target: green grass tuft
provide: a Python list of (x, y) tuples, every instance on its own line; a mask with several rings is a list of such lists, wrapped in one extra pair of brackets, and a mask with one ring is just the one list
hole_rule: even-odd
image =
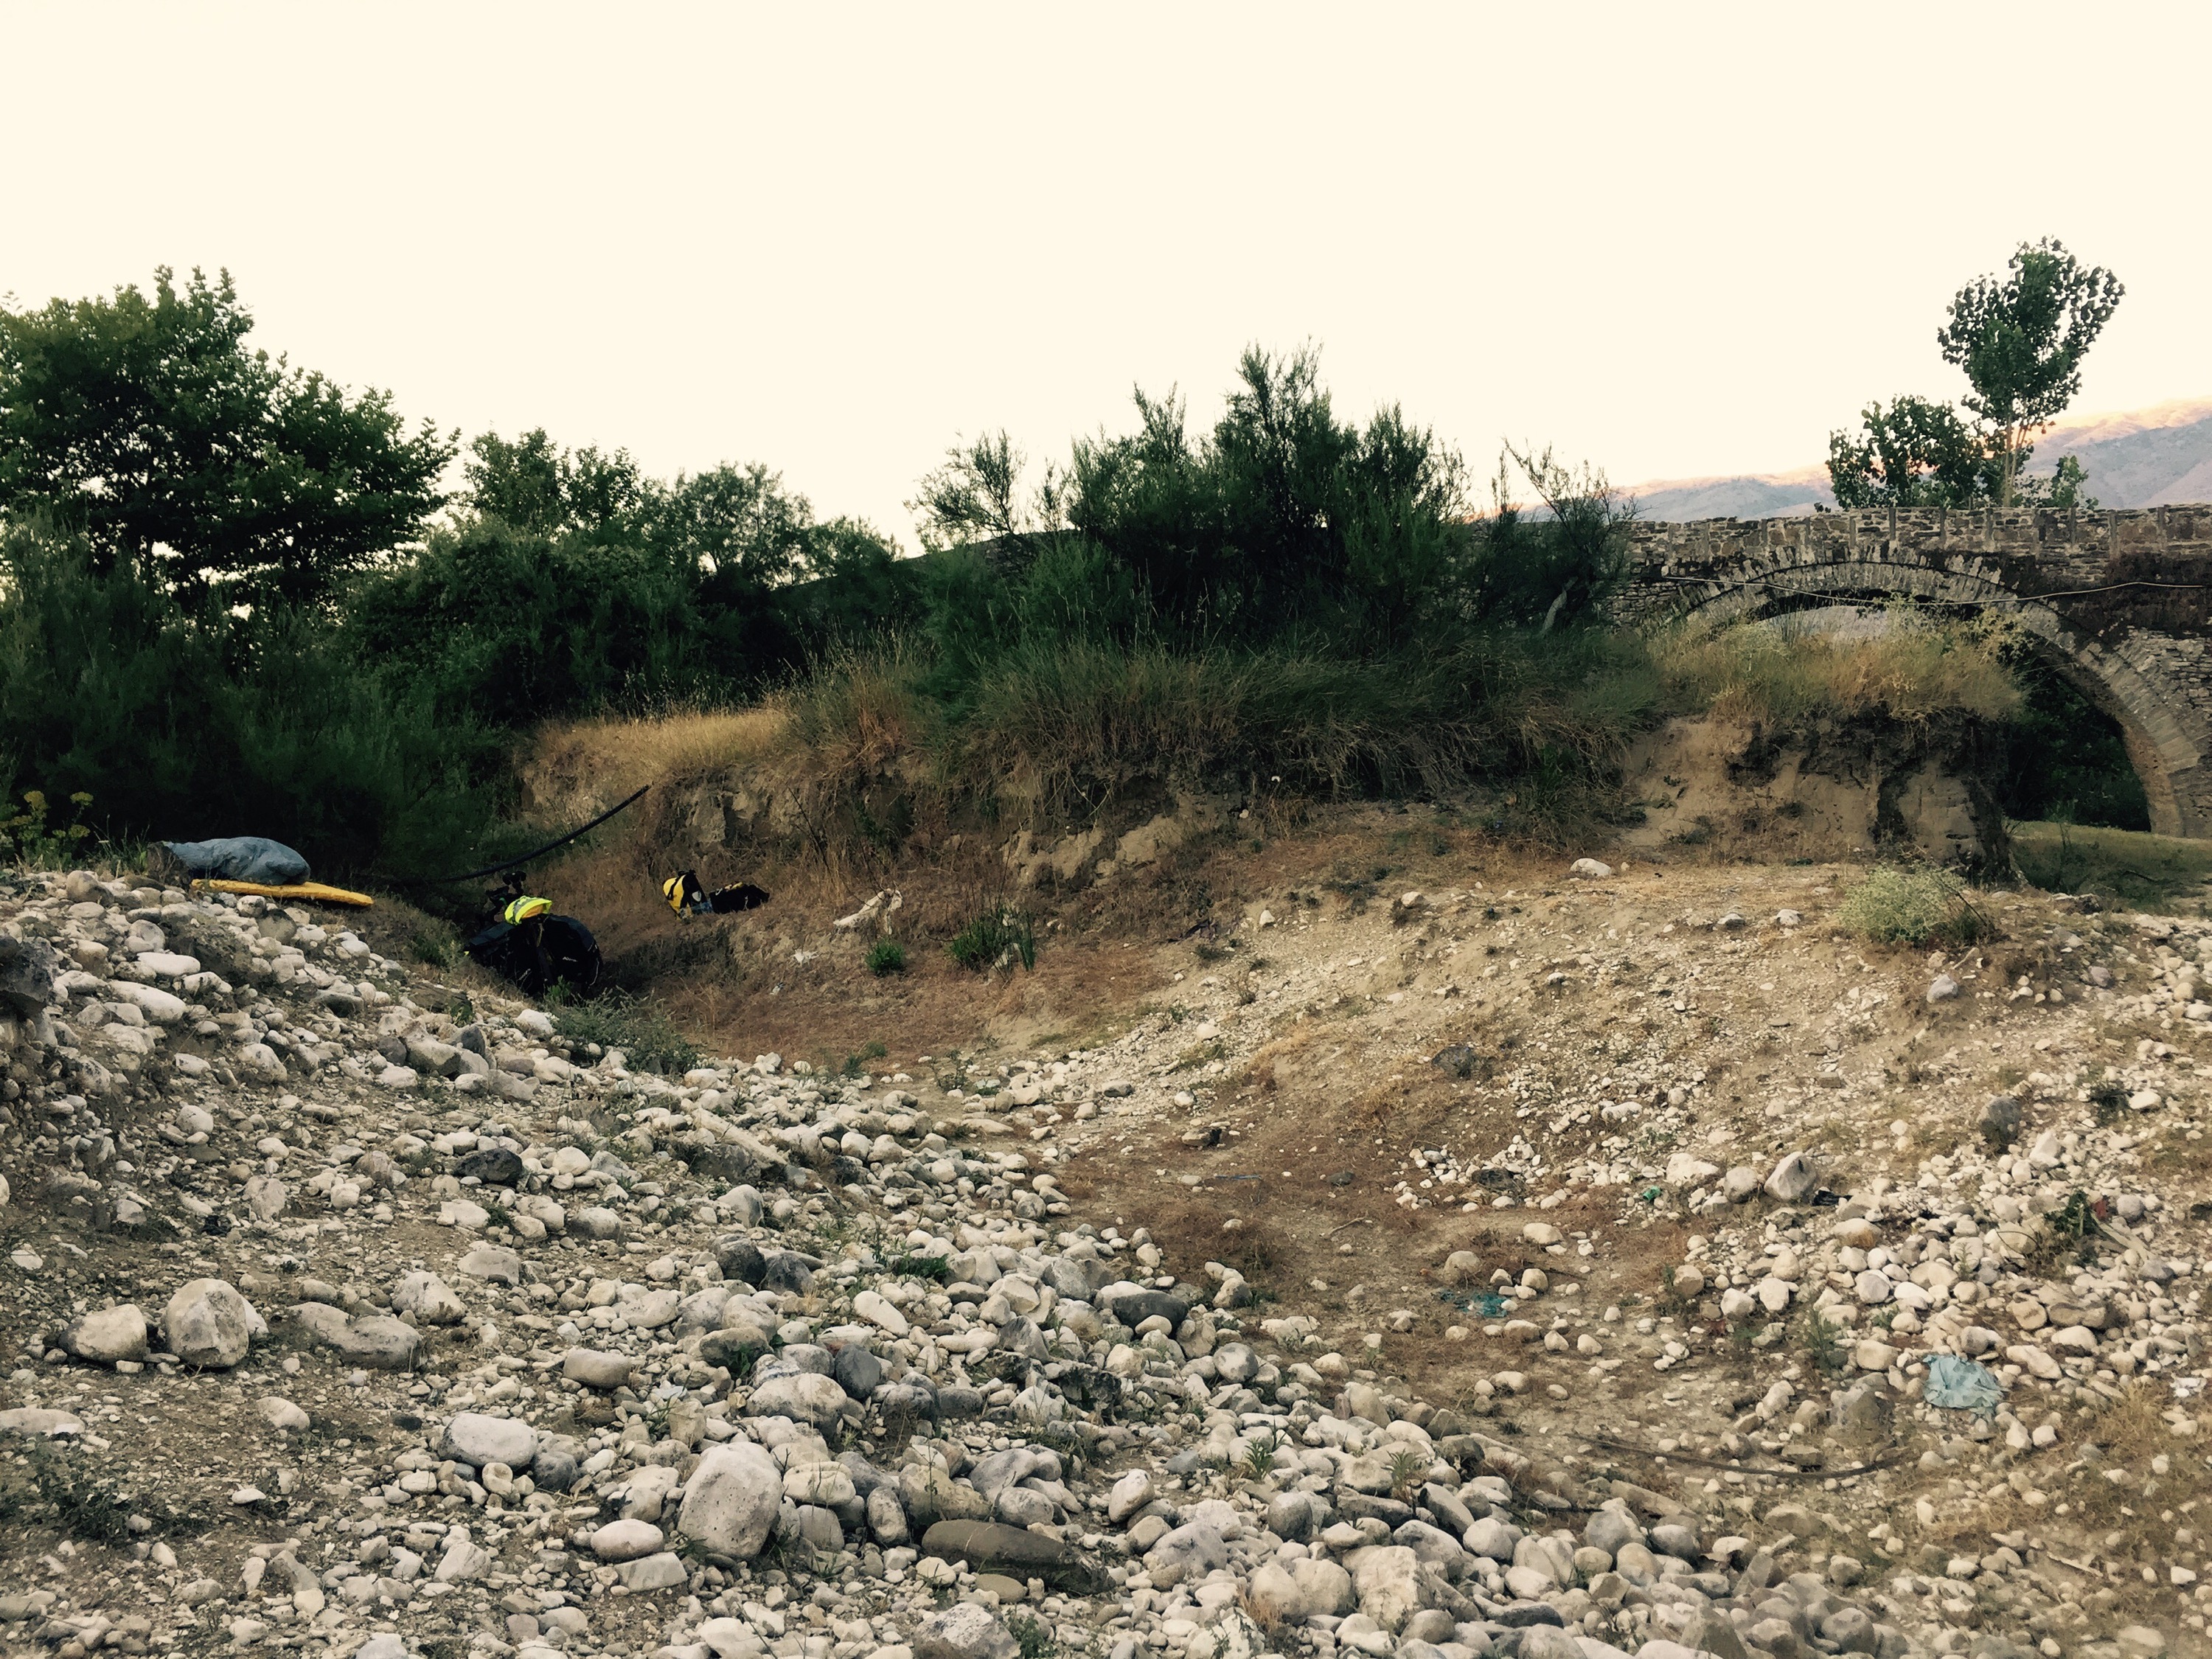
[(1036, 949), (1033, 920), (1025, 913), (1007, 905), (977, 915), (947, 943), (947, 951), (959, 965), (975, 971), (987, 971), (1018, 962), (1025, 969), (1034, 969)]
[(1931, 868), (1879, 865), (1845, 897), (1838, 912), (1838, 921), (1849, 930), (1873, 942), (1922, 945), (1939, 939), (1962, 944), (1979, 936), (1982, 927), (1981, 915), (1966, 898), (1963, 883), (1948, 872)]

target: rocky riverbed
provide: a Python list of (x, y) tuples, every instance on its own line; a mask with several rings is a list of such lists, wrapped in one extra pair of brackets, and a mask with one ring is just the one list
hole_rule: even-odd
[[(896, 1058), (833, 1076), (769, 1054), (655, 1074), (480, 988), (464, 1004), (334, 916), (78, 873), (23, 876), (0, 908), (7, 1378), (0, 1386), (0, 1643), (48, 1653), (263, 1648), (332, 1656), (1446, 1656), (2145, 1655), (2203, 1652), (2205, 1171), (2197, 983), (2207, 928), (2022, 899), (2002, 919), (2033, 959), (2015, 975), (1979, 950), (1810, 972), (1824, 887), (1756, 911), (1637, 895), (1597, 865), (1540, 889), (1468, 889), (1353, 907), (1254, 908), (1238, 948), (1109, 1038), (938, 1069)], [(1261, 1145), (1315, 1218), (1333, 1192), (1365, 1193), (1366, 1285), (1264, 1276), (1231, 1247), (1153, 1237), (1146, 1211)], [(1655, 1015), (1717, 1043), (1755, 1017), (1825, 1034), (1807, 1085), (1742, 1089), (1676, 1044), (1565, 1052), (1564, 1036)], [(1301, 1090), (1352, 1072), (1358, 1091), (1417, 1081), (1486, 1128), (1342, 1152), (1346, 1110)], [(1475, 1229), (1442, 1242), (1386, 1224), (1443, 1214)], [(1315, 1049), (1350, 997), (1368, 1040)], [(1853, 1060), (1885, 1029), (1903, 1073)], [(1998, 1033), (2012, 1041), (2017, 1079), (1985, 1072)]]

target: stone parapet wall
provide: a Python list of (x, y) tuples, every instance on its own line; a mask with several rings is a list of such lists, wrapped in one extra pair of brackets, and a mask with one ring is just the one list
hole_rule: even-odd
[(2154, 827), (2167, 834), (2212, 836), (2212, 503), (2112, 511), (1874, 509), (1768, 519), (1635, 524), (1630, 528), (1631, 580), (1617, 604), (1622, 619), (1645, 623), (1678, 615), (1737, 621), (1815, 605), (1907, 597), (1954, 615), (1997, 611), (2014, 616), (2099, 705), (2118, 720), (2150, 798)]

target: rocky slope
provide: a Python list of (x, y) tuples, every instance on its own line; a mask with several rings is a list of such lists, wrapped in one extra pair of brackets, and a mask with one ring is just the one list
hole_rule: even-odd
[[(556, 1018), (482, 992), (462, 1005), (332, 918), (75, 874), (25, 876), (0, 912), (7, 1345), (18, 1363), (0, 1389), (0, 1642), (27, 1652), (275, 1648), (321, 1655), (996, 1656), (1445, 1655), (2155, 1654), (2203, 1651), (2201, 1289), (2206, 1258), (2197, 923), (2087, 916), (2022, 899), (2002, 919), (2034, 954), (2018, 975), (1972, 950), (1923, 966), (1835, 963), (1820, 872), (1781, 872), (1791, 903), (1750, 913), (1593, 865), (1545, 886), (1257, 905), (1213, 964), (1098, 1045), (832, 1078), (765, 1054), (663, 1078), (562, 1036)], [(1155, 1240), (1146, 1212), (1212, 1181), (1231, 1149), (1291, 1163), (1273, 1220), (1328, 1240), (1346, 1200), (1375, 1288), (1249, 1279), (1234, 1249)], [(1410, 1147), (1379, 1133), (1348, 1170), (1346, 1090), (1399, 1087), (1411, 1073), (1460, 1114)], [(1790, 1025), (1818, 1073), (1743, 1096), (1689, 1047)], [(1984, 1073), (2006, 1045), (2029, 1066), (1994, 1099)], [(1459, 1218), (1453, 1249), (1386, 1222)], [(1885, 1080), (1866, 1044), (1912, 1067)]]

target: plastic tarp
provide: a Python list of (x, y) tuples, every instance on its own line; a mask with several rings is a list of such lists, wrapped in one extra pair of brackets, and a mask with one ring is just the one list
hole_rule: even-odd
[(275, 885), (292, 885), (308, 881), (311, 872), (307, 860), (295, 850), (275, 841), (258, 836), (236, 836), (193, 842), (162, 842), (163, 848), (178, 860), (192, 877), (210, 877)]
[(1938, 1354), (1930, 1358), (1929, 1373), (1922, 1390), (1924, 1402), (1941, 1408), (1968, 1410), (1993, 1414), (2002, 1401), (2002, 1389), (1996, 1376), (1979, 1363), (1954, 1355)]

